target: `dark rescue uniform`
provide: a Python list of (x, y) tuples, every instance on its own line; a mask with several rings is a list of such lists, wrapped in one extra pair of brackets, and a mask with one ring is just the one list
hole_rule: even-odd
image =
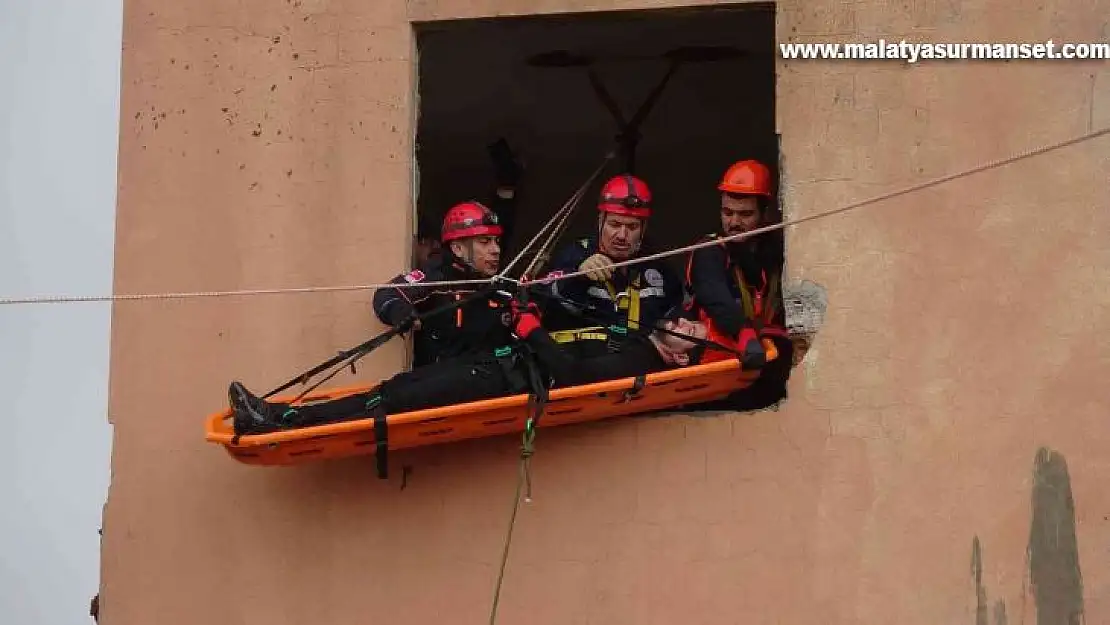
[[(421, 367), (443, 359), (480, 351), (488, 351), (512, 341), (509, 325), (511, 316), (508, 306), (499, 299), (481, 297), (462, 306), (451, 312), (438, 314), (422, 321), (422, 327), (414, 333), (414, 367)], [(443, 287), (384, 288), (377, 291), (373, 299), (374, 312), (381, 322), (397, 328), (415, 313), (423, 313), (465, 298), (482, 285), (475, 284)], [(419, 285), (426, 282), (485, 279), (445, 249), (441, 254), (434, 255), (425, 266), (394, 278), (389, 283)]]
[[(423, 366), (444, 358), (508, 343), (508, 308), (500, 302), (480, 299), (469, 303), (457, 310), (423, 321), (421, 329), (415, 332), (413, 368)], [(460, 285), (455, 287), (407, 288), (384, 288), (374, 294), (373, 309), (379, 321), (395, 328), (415, 312), (424, 313), (472, 294), (478, 285)], [(489, 278), (472, 270), (445, 247), (432, 254), (424, 265), (405, 274), (394, 277), (390, 282), (394, 284), (484, 279)], [(515, 192), (507, 198), (494, 193), (487, 205), (496, 216), (503, 231), (498, 240), (503, 252), (515, 232), (517, 202)], [(425, 219), (423, 236), (430, 236), (430, 223)]]
[[(614, 269), (611, 278), (599, 283), (584, 275), (551, 283), (549, 289), (553, 298), (546, 304), (544, 314), (545, 327), (552, 331), (552, 338), (559, 343), (573, 346), (580, 357), (594, 357), (619, 350), (625, 341), (627, 331), (654, 327), (659, 321), (680, 313), (683, 300), (682, 281), (663, 261), (655, 260)], [(576, 272), (586, 259), (598, 252), (597, 237), (582, 238), (563, 249), (552, 258), (551, 267), (545, 278)], [(602, 316), (610, 323), (609, 327), (598, 325)], [(586, 310), (575, 304), (586, 304)]]
[[(721, 332), (734, 339), (744, 327), (753, 326), (772, 334), (784, 333), (785, 319), (780, 290), (780, 276), (772, 258), (762, 257), (748, 245), (723, 244), (697, 249), (690, 254), (687, 265), (685, 288), (692, 298), (686, 308), (696, 320), (699, 312), (704, 311)], [(700, 241), (715, 240), (718, 235), (709, 235)]]
[[(696, 250), (690, 254), (687, 265), (685, 287), (690, 298), (684, 314), (688, 319), (709, 322), (709, 339), (733, 345), (743, 329), (752, 328), (758, 336), (773, 340), (779, 354), (776, 360), (763, 366), (759, 379), (750, 387), (737, 392), (727, 399), (699, 406), (704, 409), (724, 409), (745, 410), (765, 407), (785, 397), (785, 385), (790, 373), (793, 347), (786, 330), (785, 314), (781, 293), (781, 256), (772, 248), (760, 248), (750, 243), (721, 244)], [(718, 235), (709, 235), (701, 241), (715, 240)]]

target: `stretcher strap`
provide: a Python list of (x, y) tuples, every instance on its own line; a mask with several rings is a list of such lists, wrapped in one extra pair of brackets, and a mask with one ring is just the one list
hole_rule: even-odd
[(374, 420), (375, 456), (377, 475), (379, 479), (388, 479), (388, 416), (384, 410), (380, 401), (371, 406), (367, 405), (371, 410), (370, 414)]
[(646, 374), (642, 374), (635, 377), (633, 387), (630, 389), (625, 391), (622, 397), (622, 401), (625, 402), (631, 401), (632, 399), (640, 394), (646, 384)]
[(536, 424), (542, 415), (549, 397), (548, 385), (544, 381), (544, 377), (537, 363), (535, 355), (525, 344), (520, 356), (525, 368), (529, 390), (529, 420)]

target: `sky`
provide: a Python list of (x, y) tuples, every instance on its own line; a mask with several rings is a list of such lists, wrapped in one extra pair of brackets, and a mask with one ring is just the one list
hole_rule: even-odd
[[(122, 0), (0, 0), (0, 298), (45, 295), (103, 295), (111, 293), (114, 231), (122, 13)], [(99, 529), (110, 478), (111, 428), (107, 420), (108, 360), (111, 303), (68, 303), (0, 306), (0, 394), (5, 404), (0, 416), (7, 447), (0, 460), (0, 621), (21, 625), (91, 624), (88, 603), (99, 587)]]

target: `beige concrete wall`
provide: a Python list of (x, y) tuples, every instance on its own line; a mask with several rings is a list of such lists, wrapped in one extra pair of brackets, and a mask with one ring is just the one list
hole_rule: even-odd
[[(1099, 139), (790, 232), (791, 271), (829, 287), (829, 321), (779, 413), (629, 420), (542, 432), (535, 462), (535, 501), (521, 511), (503, 593), (500, 623), (1006, 623), (1061, 623), (1080, 586), (1069, 554), (1066, 485), (1073, 496), (1086, 623), (1110, 618), (1105, 545), (1110, 538), (1110, 498), (1106, 496), (1110, 355), (1108, 139)], [(115, 426), (113, 482), (104, 525), (102, 624), (485, 623), (515, 480), (516, 440), (481, 441), (406, 455), (415, 468), (406, 489), (376, 480), (370, 460), (284, 470), (242, 468), (201, 438), (202, 417), (221, 406), (229, 378), (262, 389), (379, 329), (369, 316), (367, 292), (117, 304), (113, 322), (111, 416)], [(381, 281), (401, 269), (409, 254), (412, 38), (405, 21), (493, 15), (504, 2), (172, 2), (133, 0), (126, 3), (116, 289), (120, 293), (272, 287)], [(801, 216), (1073, 136), (1110, 122), (1106, 62), (936, 63), (909, 68), (896, 62), (824, 63), (781, 63), (778, 108), (790, 216)], [(1092, 41), (1107, 38), (1108, 1), (1006, 4), (967, 2), (790, 2), (780, 5), (780, 41), (912, 36), (931, 41), (1033, 39)], [(667, 2), (517, 1), (513, 12), (664, 6)], [(400, 367), (403, 350), (394, 344), (366, 362), (359, 376), (368, 380)]]

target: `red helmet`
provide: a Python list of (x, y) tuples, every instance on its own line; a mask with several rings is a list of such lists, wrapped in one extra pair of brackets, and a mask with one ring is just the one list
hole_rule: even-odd
[(497, 215), (478, 201), (468, 201), (456, 205), (450, 208), (445, 215), (441, 231), (441, 242), (445, 243), (458, 239), (477, 236), (501, 236), (502, 228), (498, 223)]
[(629, 174), (623, 174), (610, 179), (602, 188), (598, 207), (598, 211), (646, 219), (651, 216), (651, 206), (652, 194), (645, 182)]
[(752, 160), (745, 160), (733, 164), (725, 173), (718, 187), (719, 191), (749, 195), (757, 195), (772, 197), (771, 186), (771, 175), (769, 169), (758, 161)]

